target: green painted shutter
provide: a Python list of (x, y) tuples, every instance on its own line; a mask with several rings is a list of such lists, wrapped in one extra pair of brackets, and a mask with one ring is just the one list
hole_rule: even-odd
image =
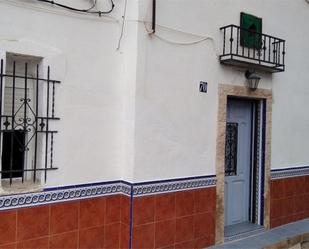
[(262, 39), (261, 35), (256, 33), (262, 33), (262, 19), (252, 15), (242, 12), (241, 11), (240, 20), (240, 27), (245, 29), (247, 30), (241, 30), (240, 35), (240, 45), (246, 47), (250, 48), (261, 49), (262, 45)]

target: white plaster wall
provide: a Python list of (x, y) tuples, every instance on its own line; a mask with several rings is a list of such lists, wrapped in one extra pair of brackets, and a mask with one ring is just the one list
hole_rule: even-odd
[[(46, 186), (54, 186), (121, 179), (124, 171), (127, 155), (125, 151), (129, 151), (133, 143), (127, 142), (130, 137), (132, 118), (126, 117), (131, 101), (131, 92), (133, 88), (128, 86), (127, 82), (135, 82), (135, 63), (128, 59), (132, 47), (136, 46), (134, 29), (135, 23), (125, 25), (125, 32), (120, 49), (116, 51), (121, 29), (121, 18), (124, 8), (124, 0), (115, 0), (115, 9), (112, 14), (102, 17), (74, 13), (34, 1), (7, 1), (0, 1), (0, 34), (1, 54), (4, 59), (6, 51), (44, 57), (43, 62), (44, 66), (51, 65), (51, 76), (63, 82), (56, 91), (56, 114), (62, 119), (52, 125), (60, 132), (55, 137), (54, 165), (60, 169), (48, 173), (48, 181)], [(82, 8), (89, 6), (89, 1), (81, 0), (58, 0), (62, 3)], [(127, 16), (133, 18), (137, 13), (137, 1), (130, 1), (127, 7)], [(110, 1), (104, 0), (99, 0), (98, 5), (103, 9), (108, 9)]]
[[(309, 137), (308, 133), (309, 123), (309, 116), (306, 109), (309, 104), (309, 77), (307, 70), (309, 63), (308, 29), (309, 5), (305, 0), (263, 0), (259, 1), (249, 0), (223, 0), (219, 1), (207, 0), (157, 0), (157, 36), (148, 36), (143, 21), (150, 21), (151, 0), (141, 0), (139, 12), (139, 45), (136, 102), (135, 157), (134, 180), (138, 181), (198, 175), (215, 174), (216, 131), (217, 115), (217, 91), (219, 83), (245, 85), (244, 69), (232, 68), (220, 65), (218, 59), (221, 49), (222, 35), (218, 28), (232, 23), (238, 25), (241, 11), (247, 12), (263, 18), (263, 32), (282, 38), (287, 40), (286, 72), (272, 75), (261, 73), (262, 79), (259, 87), (273, 89), (274, 98), (273, 109), (272, 162), (272, 168), (309, 165)], [(200, 81), (207, 81), (210, 89), (207, 94), (199, 93), (198, 86)], [(206, 41), (191, 45), (173, 44), (165, 40), (181, 43), (200, 40), (207, 37)]]
[[(44, 57), (43, 64), (52, 66), (52, 76), (63, 81), (56, 95), (56, 111), (62, 120), (53, 124), (60, 132), (55, 138), (55, 164), (59, 169), (48, 174), (47, 186), (54, 186), (122, 179), (130, 181), (140, 181), (215, 174), (215, 162), (217, 126), (218, 83), (245, 85), (244, 70), (220, 65), (218, 57), (221, 51), (222, 35), (219, 30), (222, 25), (239, 24), (239, 13), (243, 11), (263, 17), (263, 31), (287, 40), (286, 72), (270, 75), (263, 73), (260, 87), (274, 90), (273, 110), (272, 168), (309, 165), (309, 132), (309, 117), (305, 109), (309, 104), (309, 77), (307, 72), (309, 53), (307, 41), (309, 37), (307, 26), (309, 14), (309, 4), (304, 0), (232, 0), (157, 0), (157, 35), (164, 39), (148, 35), (145, 27), (150, 28), (148, 22), (151, 18), (151, 0), (128, 0), (125, 25), (120, 49), (116, 50), (119, 40), (125, 0), (115, 0), (115, 10), (111, 15), (102, 18), (69, 12), (33, 1), (19, 0), (0, 0), (0, 52), (2, 59), (7, 51)], [(60, 2), (85, 9), (89, 2), (85, 0), (59, 0)], [(199, 93), (199, 81), (208, 81), (208, 93)], [(101, 7), (106, 8), (109, 0), (98, 0)], [(206, 40), (190, 45), (183, 44), (202, 40)]]

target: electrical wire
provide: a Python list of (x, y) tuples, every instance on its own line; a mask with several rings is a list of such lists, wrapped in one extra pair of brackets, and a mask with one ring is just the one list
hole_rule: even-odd
[(127, 7), (127, 0), (125, 0), (124, 8), (123, 13), (122, 20), (121, 29), (120, 38), (119, 36), (118, 44), (116, 50), (119, 50), (121, 45), (121, 42), (123, 37), (125, 22)]
[(37, 4), (37, 1), (35, 0), (30, 3), (29, 4), (29, 0), (0, 0), (0, 3), (3, 4), (14, 6), (16, 7), (29, 9), (37, 11), (42, 11), (46, 13), (59, 15), (62, 16), (68, 16), (68, 15), (73, 18), (84, 19), (96, 21), (112, 22), (119, 23), (119, 19), (112, 15), (102, 15), (102, 17), (97, 19), (97, 15), (92, 15), (90, 14), (73, 11), (68, 11), (62, 8), (51, 8), (50, 9), (49, 4)]
[(52, 0), (37, 0), (37, 1), (51, 4), (68, 10), (78, 12), (93, 14), (97, 14), (100, 16), (104, 14), (108, 14), (112, 12), (115, 6), (113, 0), (110, 0), (111, 4), (111, 8), (109, 10), (105, 11), (92, 11), (92, 10), (97, 4), (97, 0), (95, 0), (93, 4), (90, 8), (86, 9), (82, 9), (76, 8), (66, 5), (56, 2)]
[[(187, 34), (194, 36), (199, 36), (202, 38), (197, 40), (185, 42), (180, 41), (176, 41), (170, 40), (159, 35), (151, 30), (148, 29), (145, 21), (143, 22), (144, 26), (148, 34), (156, 37), (161, 40), (171, 44), (180, 45), (192, 45), (197, 44), (204, 41), (209, 40), (213, 40), (213, 37), (207, 36), (208, 37), (185, 32), (174, 29), (164, 26), (162, 26), (163, 28), (176, 32)], [(160, 26), (162, 25), (157, 25)]]
[(212, 45), (216, 56), (219, 57), (219, 52), (218, 54), (214, 38), (210, 36), (203, 36), (186, 32), (168, 27), (166, 26), (159, 25), (157, 24), (158, 27), (164, 28), (170, 31), (175, 32), (181, 33), (193, 36), (198, 36), (202, 37), (200, 39), (186, 42), (182, 41), (176, 41), (168, 39), (160, 35), (158, 35), (158, 32), (153, 32), (153, 30), (150, 30), (148, 29), (145, 21), (142, 21), (144, 25), (146, 32), (151, 36), (153, 36), (164, 42), (174, 45), (186, 46), (193, 45), (209, 40), (209, 42), (210, 40)]

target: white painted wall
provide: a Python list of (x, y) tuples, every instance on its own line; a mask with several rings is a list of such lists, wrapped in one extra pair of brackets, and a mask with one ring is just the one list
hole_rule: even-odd
[[(120, 49), (116, 51), (121, 29), (121, 23), (124, 7), (124, 0), (115, 0), (115, 9), (112, 14), (104, 17), (74, 13), (34, 1), (8, 1), (0, 1), (0, 40), (1, 58), (5, 58), (5, 51), (44, 57), (43, 61), (44, 67), (51, 65), (51, 76), (62, 81), (61, 85), (56, 91), (56, 114), (62, 118), (52, 126), (60, 132), (55, 137), (54, 166), (59, 167), (57, 171), (49, 172), (47, 186), (53, 186), (64, 185), (120, 179), (124, 173), (128, 157), (125, 152), (130, 150), (131, 144), (125, 139), (130, 139), (130, 131), (133, 121), (127, 114), (130, 108), (132, 85), (135, 80), (135, 69), (136, 63), (132, 59), (137, 52), (131, 49), (136, 47), (136, 23), (127, 23), (125, 32)], [(60, 0), (61, 3), (82, 8), (89, 6), (89, 1), (81, 0)], [(131, 1), (127, 9), (127, 18), (136, 19), (137, 11), (137, 1)], [(98, 4), (103, 9), (108, 9), (110, 1), (106, 0), (99, 0)]]
[[(274, 97), (273, 110), (272, 168), (278, 168), (309, 164), (309, 134), (309, 115), (305, 112), (309, 102), (309, 77), (307, 70), (309, 63), (308, 30), (309, 4), (304, 0), (219, 0), (157, 0), (157, 37), (148, 35), (146, 29), (151, 18), (151, 0), (128, 0), (125, 26), (120, 50), (116, 50), (121, 30), (121, 20), (126, 0), (115, 0), (115, 11), (107, 17), (92, 16), (69, 12), (33, 1), (19, 0), (0, 0), (0, 52), (2, 59), (7, 51), (44, 57), (43, 64), (52, 66), (52, 76), (63, 81), (56, 95), (56, 110), (61, 119), (55, 126), (59, 131), (55, 143), (55, 165), (60, 169), (49, 173), (47, 186), (53, 186), (121, 179), (132, 181), (138, 181), (215, 174), (216, 131), (218, 98), (218, 83), (245, 85), (244, 70), (221, 66), (217, 58), (221, 51), (222, 35), (219, 30), (222, 25), (239, 24), (240, 11), (244, 11), (262, 17), (264, 32), (287, 40), (286, 72), (270, 75), (263, 73), (260, 87), (272, 89)], [(90, 4), (85, 0), (58, 0), (63, 3), (85, 8)], [(200, 80), (209, 82), (208, 94), (198, 92)], [(179, 43), (187, 43), (206, 39), (193, 45), (174, 44), (163, 39)], [(102, 8), (107, 8), (109, 0), (97, 0)]]
[[(271, 75), (262, 73), (261, 88), (273, 89), (274, 98), (273, 107), (272, 168), (309, 165), (309, 137), (308, 133), (309, 117), (305, 107), (309, 105), (309, 77), (307, 70), (309, 63), (308, 29), (309, 5), (303, 0), (288, 1), (268, 0), (255, 1), (231, 0), (214, 1), (210, 0), (157, 0), (157, 36), (149, 36), (145, 30), (145, 25), (141, 22), (139, 29), (139, 57), (136, 102), (136, 146), (135, 181), (210, 174), (215, 174), (216, 130), (218, 100), (217, 99), (218, 83), (245, 85), (244, 70), (220, 65), (218, 57), (222, 48), (222, 35), (219, 30), (220, 27), (231, 24), (239, 25), (240, 13), (242, 11), (263, 17), (263, 32), (282, 38), (287, 40), (286, 72)], [(140, 20), (150, 21), (149, 10), (152, 0), (140, 1)], [(199, 81), (207, 81), (209, 85), (209, 93), (203, 94), (198, 92)], [(167, 41), (178, 43), (186, 43), (203, 39), (208, 40), (192, 45), (177, 45)]]

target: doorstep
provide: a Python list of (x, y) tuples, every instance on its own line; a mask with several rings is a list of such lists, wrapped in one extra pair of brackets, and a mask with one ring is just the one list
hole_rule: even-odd
[(298, 239), (305, 238), (309, 240), (308, 232), (309, 234), (309, 219), (303, 220), (288, 224), (269, 230), (260, 233), (256, 235), (254, 235), (235, 241), (226, 243), (222, 245), (214, 246), (208, 248), (212, 249), (250, 249), (273, 248), (289, 248), (296, 245), (292, 243), (302, 242)]

